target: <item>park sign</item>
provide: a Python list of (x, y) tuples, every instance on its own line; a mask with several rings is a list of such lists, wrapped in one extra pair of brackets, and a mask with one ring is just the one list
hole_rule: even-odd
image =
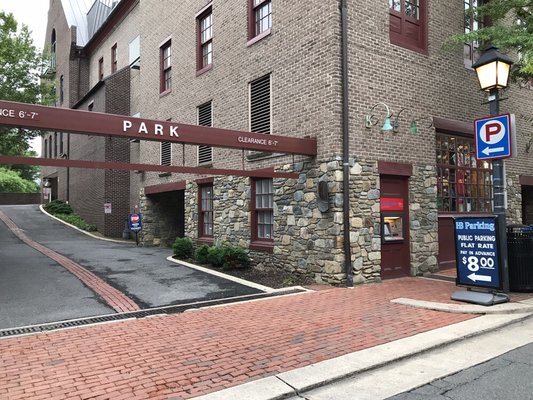
[(168, 142), (219, 147), (277, 153), (296, 154), (316, 156), (317, 152), (317, 142), (315, 138), (275, 135), (241, 131), (204, 126), (183, 124), (171, 121), (164, 121), (95, 112), (43, 106), (0, 100), (0, 126), (8, 126), (20, 128), (37, 129), (99, 136), (122, 137), (131, 139)]
[(498, 250), (498, 240), (497, 219), (494, 215), (489, 217), (459, 217), (454, 219), (454, 226), (456, 249), (457, 285), (473, 286), (494, 289), (502, 289), (501, 270), (500, 256)]
[(490, 160), (508, 158), (512, 156), (513, 145), (512, 138), (512, 129), (511, 116), (507, 114), (497, 116), (493, 116), (474, 120), (475, 136), (475, 155), (477, 160)]

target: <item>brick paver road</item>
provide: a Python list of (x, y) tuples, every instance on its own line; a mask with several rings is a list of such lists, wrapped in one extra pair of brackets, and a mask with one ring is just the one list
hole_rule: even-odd
[(137, 320), (129, 320), (0, 340), (0, 399), (168, 399), (185, 399), (299, 367), (472, 318), (473, 315), (453, 314), (413, 308), (389, 302), (398, 297), (447, 302), (455, 288), (454, 283), (417, 278), (405, 278), (348, 289), (332, 289), (229, 305)]

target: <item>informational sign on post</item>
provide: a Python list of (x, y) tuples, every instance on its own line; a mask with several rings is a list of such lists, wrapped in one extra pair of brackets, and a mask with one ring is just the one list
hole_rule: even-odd
[(128, 226), (131, 231), (135, 233), (135, 239), (137, 246), (139, 243), (138, 233), (142, 230), (142, 214), (138, 213), (135, 212), (128, 215)]
[(133, 214), (129, 214), (128, 221), (129, 229), (134, 232), (138, 232), (143, 229), (142, 228), (142, 215), (139, 213), (131, 213)]
[(495, 215), (494, 217), (486, 217), (456, 218), (454, 220), (456, 251), (457, 277), (456, 283), (460, 285), (473, 286), (496, 289), (501, 289), (502, 285), (500, 263), (498, 248), (498, 240), (497, 219)]
[(488, 160), (508, 158), (512, 156), (512, 130), (511, 117), (508, 113), (503, 115), (495, 116), (474, 120), (476, 160)]

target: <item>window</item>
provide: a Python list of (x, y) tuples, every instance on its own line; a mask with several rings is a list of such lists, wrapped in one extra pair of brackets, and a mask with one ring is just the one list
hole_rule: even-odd
[(60, 77), (60, 81), (59, 98), (60, 104), (62, 105), (64, 101), (64, 77), (62, 74)]
[(44, 143), (43, 150), (44, 148), (43, 154), (44, 158), (48, 158), (48, 139), (44, 139)]
[(50, 48), (51, 56), (50, 65), (50, 69), (55, 72), (56, 66), (56, 44), (57, 46), (56, 39), (56, 33), (55, 29), (52, 30), (51, 39), (51, 44)]
[(98, 77), (99, 81), (102, 81), (104, 76), (104, 61), (103, 57), (99, 59), (98, 64)]
[(477, 161), (475, 157), (474, 139), (437, 133), (436, 140), (437, 184), (437, 206), (439, 211), (459, 213), (466, 212), (492, 212), (492, 164), (487, 161)]
[[(205, 126), (212, 126), (212, 101), (200, 105), (197, 109), (198, 117), (198, 125)], [(213, 155), (212, 146), (200, 145), (198, 147), (198, 165), (212, 164), (213, 159)]]
[(53, 157), (56, 158), (57, 158), (58, 154), (58, 136), (56, 131), (53, 135)]
[(272, 0), (249, 0), (249, 39), (261, 38), (269, 34), (272, 26)]
[[(464, 0), (465, 19), (464, 26), (464, 32), (469, 33), (480, 29), (483, 25), (482, 23), (476, 15), (474, 10), (482, 3), (478, 0)], [(480, 54), (478, 40), (473, 42), (464, 44), (464, 63), (465, 67), (470, 68), (474, 62), (478, 59)]]
[(269, 178), (266, 179), (257, 179), (253, 180), (252, 189), (252, 241), (273, 241), (273, 180)]
[(250, 94), (250, 131), (260, 133), (271, 133), (271, 85), (270, 74), (255, 81), (251, 82), (249, 86)]
[(64, 156), (64, 152), (63, 137), (63, 132), (59, 132), (59, 154), (60, 156)]
[(117, 44), (115, 43), (111, 49), (111, 73), (115, 73), (117, 70)]
[(165, 44), (160, 47), (160, 93), (164, 93), (171, 90), (172, 82), (172, 74), (171, 51), (171, 40), (168, 40)]
[(131, 68), (138, 69), (140, 68), (140, 36), (138, 36), (132, 40), (129, 44), (129, 64)]
[(389, 29), (391, 43), (422, 53), (427, 53), (427, 0), (389, 0), (389, 18), (390, 22)]
[(172, 153), (171, 148), (171, 143), (169, 142), (160, 142), (160, 165), (166, 166), (170, 166), (171, 164), (171, 157)]
[(211, 66), (212, 64), (213, 42), (212, 8), (210, 7), (202, 13), (200, 15), (197, 19), (198, 40), (197, 51), (197, 70), (201, 71)]
[(209, 184), (199, 185), (199, 237), (213, 237), (213, 183)]

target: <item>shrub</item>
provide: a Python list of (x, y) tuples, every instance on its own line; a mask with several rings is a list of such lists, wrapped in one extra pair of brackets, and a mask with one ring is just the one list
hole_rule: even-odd
[(44, 206), (44, 209), (48, 212), (54, 215), (59, 214), (72, 214), (73, 212), (71, 206), (63, 201), (59, 200), (54, 200)]
[(223, 267), (224, 263), (223, 256), (224, 258), (224, 250), (223, 246), (213, 246), (208, 249), (207, 261), (215, 267), (219, 268)]
[(97, 226), (96, 225), (87, 223), (87, 222), (77, 214), (73, 213), (69, 213), (71, 214), (55, 214), (56, 217), (61, 219), (64, 221), (81, 229), (89, 232), (93, 232), (97, 230)]
[(192, 242), (190, 238), (186, 237), (177, 237), (173, 245), (174, 256), (179, 259), (187, 259), (192, 257), (194, 253), (194, 247)]
[(250, 259), (248, 253), (242, 248), (237, 246), (225, 245), (223, 248), (223, 269), (242, 268), (250, 266)]
[(209, 246), (204, 244), (196, 249), (195, 256), (196, 261), (202, 264), (207, 264), (208, 262)]

